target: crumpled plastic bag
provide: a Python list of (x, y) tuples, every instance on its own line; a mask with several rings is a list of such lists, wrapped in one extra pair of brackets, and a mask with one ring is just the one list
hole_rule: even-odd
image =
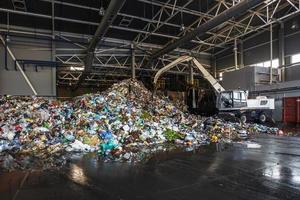
[(75, 140), (74, 142), (69, 145), (66, 149), (66, 151), (71, 152), (90, 152), (95, 151), (93, 150), (95, 149), (90, 146), (86, 144), (84, 144), (80, 141), (79, 140)]

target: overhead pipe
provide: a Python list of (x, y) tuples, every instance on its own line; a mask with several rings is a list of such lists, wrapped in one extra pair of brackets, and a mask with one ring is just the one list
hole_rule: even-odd
[(93, 63), (94, 57), (94, 52), (98, 44), (102, 39), (117, 15), (117, 14), (122, 7), (125, 2), (125, 0), (111, 0), (109, 5), (106, 11), (105, 10), (105, 14), (101, 20), (95, 33), (89, 44), (87, 49), (86, 50), (86, 56), (84, 62), (85, 68), (84, 66), (84, 71), (78, 81), (77, 85), (72, 89), (77, 89), (81, 83), (85, 78)]
[(212, 19), (196, 28), (192, 31), (187, 33), (187, 34), (176, 40), (168, 44), (163, 48), (153, 53), (151, 57), (150, 58), (151, 60), (159, 57), (177, 48), (178, 47), (180, 47), (193, 39), (198, 36), (198, 37), (202, 36), (208, 31), (229, 20), (232, 18), (237, 16), (245, 12), (249, 9), (254, 7), (263, 2), (262, 0), (243, 0), (243, 1), (228, 9), (223, 12)]

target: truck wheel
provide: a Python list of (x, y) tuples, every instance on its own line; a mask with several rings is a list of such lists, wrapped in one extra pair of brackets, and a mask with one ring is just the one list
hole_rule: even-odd
[(240, 118), (240, 119), (242, 123), (246, 123), (247, 119), (246, 115), (244, 114), (242, 114)]
[(265, 123), (267, 121), (267, 117), (266, 117), (265, 113), (261, 113), (259, 117), (260, 124), (261, 123)]

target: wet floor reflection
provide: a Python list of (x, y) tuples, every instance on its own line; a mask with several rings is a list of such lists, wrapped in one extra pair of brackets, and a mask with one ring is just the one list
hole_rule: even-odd
[(75, 164), (71, 164), (70, 167), (70, 176), (69, 176), (71, 179), (73, 181), (80, 184), (85, 185), (87, 184), (87, 178), (84, 173), (84, 170), (82, 168)]
[(0, 174), (0, 183), (9, 182), (15, 186), (1, 188), (1, 199), (11, 199), (19, 189), (18, 199), (31, 199), (32, 195), (46, 198), (36, 198), (40, 199), (76, 199), (77, 195), (81, 199), (129, 199), (200, 199), (220, 199), (224, 200), (245, 199), (297, 199), (300, 195), (300, 138), (277, 137), (264, 136), (254, 140), (263, 146), (258, 149), (250, 149), (234, 146), (227, 148), (218, 147), (221, 151), (216, 151), (216, 144), (187, 151), (180, 149), (158, 152), (146, 161), (141, 163), (113, 162), (115, 161), (106, 162), (97, 155), (92, 153), (88, 154), (72, 154), (68, 163), (63, 169), (50, 173), (46, 171), (39, 173), (31, 173), (24, 182), (24, 186), (20, 188), (20, 184), (25, 176), (13, 176), (13, 173)]

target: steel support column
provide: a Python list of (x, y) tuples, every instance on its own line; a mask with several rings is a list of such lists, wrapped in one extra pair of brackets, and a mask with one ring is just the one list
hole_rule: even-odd
[(281, 77), (280, 75), (281, 81), (285, 81), (285, 52), (284, 48), (285, 49), (284, 32), (284, 24), (283, 22), (279, 22), (280, 24), (278, 36), (279, 42), (279, 65), (281, 68)]
[(190, 73), (189, 75), (190, 83), (192, 87), (191, 91), (192, 93), (192, 108), (196, 108), (196, 102), (195, 95), (194, 80), (194, 76), (193, 67), (191, 63), (190, 66)]
[(239, 51), (240, 55), (239, 53), (240, 57), (240, 68), (244, 67), (244, 51), (243, 42), (244, 41), (240, 40), (239, 45), (240, 46)]
[(7, 44), (8, 46), (7, 38), (8, 40), (8, 35), (5, 35), (5, 39), (4, 37), (5, 41), (4, 48), (4, 57), (5, 65), (5, 69), (8, 70), (8, 58), (7, 51), (8, 53), (7, 49), (8, 47)]
[(273, 26), (274, 25), (270, 24), (270, 84), (272, 84), (273, 80), (273, 61), (272, 63), (273, 57)]
[(235, 69), (238, 69), (238, 50), (237, 43), (237, 39), (235, 39), (234, 42), (234, 49), (233, 47), (234, 55), (234, 59)]
[[(56, 53), (55, 36), (55, 7), (54, 0), (52, 0), (51, 7), (52, 5), (52, 32), (51, 49), (51, 59), (54, 63), (56, 60), (56, 56), (55, 58)], [(56, 88), (56, 68), (52, 67), (51, 70), (51, 87), (52, 95), (56, 96), (57, 95)]]
[(211, 62), (212, 70), (212, 74), (214, 78), (217, 78), (217, 71), (216, 60), (216, 56), (211, 56)]
[(131, 78), (134, 79), (136, 78), (135, 65), (136, 67), (135, 54), (135, 45), (133, 44), (131, 44)]

